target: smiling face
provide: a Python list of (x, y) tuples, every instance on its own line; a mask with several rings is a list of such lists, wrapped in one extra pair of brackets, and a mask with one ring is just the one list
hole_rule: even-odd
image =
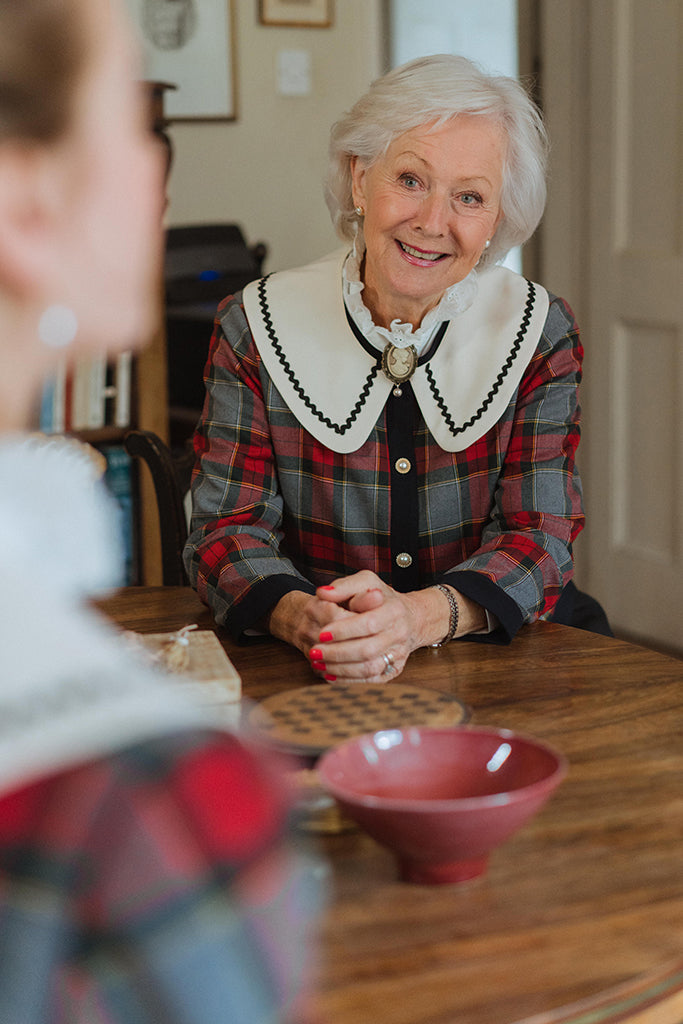
[(460, 115), (435, 130), (426, 125), (399, 135), (380, 158), (367, 167), (357, 156), (351, 159), (354, 204), (364, 208), (365, 263), (363, 271), (364, 301), (378, 325), (387, 327), (394, 318), (418, 326), (425, 314), (437, 304), (447, 288), (464, 279), (475, 266), (502, 217), (500, 206), (506, 138), (500, 126), (482, 116)]

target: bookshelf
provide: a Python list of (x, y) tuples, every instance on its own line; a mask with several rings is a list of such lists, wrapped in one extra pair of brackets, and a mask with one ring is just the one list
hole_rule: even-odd
[(37, 427), (44, 433), (70, 435), (96, 448), (104, 455), (107, 465), (105, 480), (124, 509), (126, 544), (129, 562), (133, 568), (132, 581), (146, 586), (162, 583), (161, 550), (156, 495), (147, 466), (138, 460), (132, 462), (123, 448), (124, 437), (131, 428), (149, 429), (168, 442), (167, 356), (161, 288), (160, 287), (156, 330), (143, 349), (108, 362), (97, 360), (81, 360), (73, 367), (65, 368), (45, 386)]
[[(169, 439), (167, 349), (166, 343), (164, 285), (161, 279), (158, 287), (157, 326), (147, 345), (137, 353), (132, 362), (130, 401), (130, 424), (111, 440), (121, 444), (127, 430), (132, 427), (153, 431), (167, 444)], [(137, 544), (137, 564), (140, 583), (144, 585), (160, 585), (162, 581), (162, 559), (156, 495), (149, 470), (139, 459), (131, 466), (135, 477)], [(168, 121), (165, 114), (165, 96), (168, 90), (177, 88), (168, 82), (148, 81), (142, 84), (147, 94), (150, 130), (165, 150), (169, 172), (172, 153), (171, 142), (167, 133)], [(94, 443), (109, 443), (106, 433), (98, 439), (99, 430), (94, 436)]]
[[(159, 298), (158, 327), (148, 346), (136, 356), (133, 377), (133, 402), (136, 409), (136, 425), (140, 428), (155, 432), (164, 442), (168, 444), (168, 398), (166, 340), (163, 311), (163, 295), (160, 287)], [(148, 468), (138, 459), (139, 513), (139, 566), (144, 586), (160, 585), (162, 581), (162, 560), (156, 495)]]
[[(40, 411), (40, 429), (45, 432), (70, 434), (106, 453), (123, 451), (123, 440), (128, 430), (136, 427), (154, 432), (168, 444), (168, 381), (163, 280), (159, 280), (156, 329), (145, 346), (133, 355), (129, 353), (110, 361), (89, 360), (61, 373), (46, 386)], [(133, 554), (135, 565), (135, 581), (143, 585), (158, 585), (162, 583), (162, 560), (156, 495), (148, 467), (136, 459), (129, 467), (129, 492), (133, 509)], [(150, 128), (170, 157), (171, 147), (166, 131), (167, 122), (164, 115), (164, 93), (173, 86), (159, 82), (146, 82), (145, 86), (150, 110)], [(120, 483), (121, 466), (112, 468), (119, 474)]]
[[(136, 414), (135, 427), (155, 432), (167, 445), (169, 438), (167, 344), (165, 322), (165, 292), (163, 278), (158, 287), (157, 327), (147, 346), (137, 355), (134, 368), (132, 398)], [(156, 494), (148, 467), (137, 460), (139, 513), (138, 519), (139, 567), (142, 584), (151, 585), (162, 585), (162, 568), (161, 545)], [(145, 83), (147, 93), (151, 132), (163, 148), (166, 155), (167, 178), (170, 173), (172, 158), (172, 145), (167, 129), (169, 123), (165, 111), (165, 96), (168, 91), (177, 89), (174, 84), (160, 81), (149, 81)]]

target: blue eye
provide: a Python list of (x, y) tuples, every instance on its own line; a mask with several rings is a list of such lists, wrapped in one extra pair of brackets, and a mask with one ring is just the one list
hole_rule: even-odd
[(465, 205), (469, 206), (473, 206), (482, 202), (481, 198), (478, 194), (474, 193), (465, 193), (460, 196), (461, 202)]
[(410, 174), (402, 174), (401, 179), (402, 183), (411, 189), (417, 187), (419, 184), (418, 179), (414, 175)]

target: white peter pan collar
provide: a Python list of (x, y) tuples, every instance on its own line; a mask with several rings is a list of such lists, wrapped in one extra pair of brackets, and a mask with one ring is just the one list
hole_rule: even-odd
[[(349, 453), (357, 450), (368, 440), (394, 385), (383, 375), (376, 350), (363, 348), (349, 325), (343, 300), (342, 267), (348, 254), (344, 249), (299, 269), (279, 272), (245, 287), (243, 295), (245, 310), (256, 345), (272, 381), (302, 426), (334, 452)], [(428, 428), (441, 448), (451, 452), (462, 451), (489, 431), (504, 413), (537, 346), (549, 307), (547, 291), (504, 268), (494, 267), (478, 274), (478, 292), (471, 306), (452, 318), (435, 354), (417, 368), (410, 382)]]

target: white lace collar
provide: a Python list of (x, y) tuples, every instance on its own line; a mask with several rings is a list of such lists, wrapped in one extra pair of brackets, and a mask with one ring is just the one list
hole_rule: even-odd
[(361, 332), (372, 346), (381, 352), (389, 341), (398, 348), (414, 345), (419, 355), (425, 350), (442, 322), (453, 318), (468, 309), (476, 298), (478, 287), (477, 273), (474, 269), (465, 279), (448, 288), (437, 305), (427, 313), (417, 328), (396, 319), (392, 321), (389, 329), (375, 325), (370, 312), (363, 302), (362, 293), (364, 286), (360, 276), (360, 270), (365, 249), (360, 232), (343, 266), (342, 275), (345, 304), (349, 313)]
[(17, 436), (0, 441), (0, 535), (2, 547), (0, 562), (6, 571), (22, 572), (41, 581), (36, 590), (38, 595), (45, 590), (70, 603), (121, 583), (121, 542), (115, 519), (117, 513), (100, 481), (98, 469), (82, 447), (76, 443), (39, 435)]
[(209, 724), (208, 711), (193, 703), (174, 681), (147, 667), (105, 621), (88, 607), (87, 598), (118, 582), (119, 544), (112, 503), (86, 457), (75, 449), (17, 435), (0, 443), (0, 793), (48, 773), (112, 751), (153, 735)]

